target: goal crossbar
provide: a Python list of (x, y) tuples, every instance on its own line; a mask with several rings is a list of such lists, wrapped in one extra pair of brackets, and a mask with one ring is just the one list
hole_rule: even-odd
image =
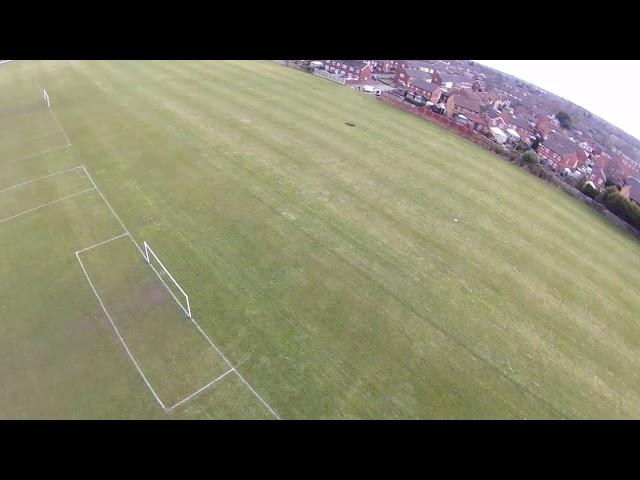
[[(158, 277), (165, 286), (176, 302), (190, 319), (192, 318), (190, 304), (188, 295), (184, 291), (168, 270), (149, 246), (146, 241), (143, 242), (144, 248), (144, 258), (154, 271)], [(166, 283), (160, 274), (151, 262), (151, 256), (155, 260), (171, 280), (184, 297), (186, 302), (186, 307), (178, 300), (173, 292)]]

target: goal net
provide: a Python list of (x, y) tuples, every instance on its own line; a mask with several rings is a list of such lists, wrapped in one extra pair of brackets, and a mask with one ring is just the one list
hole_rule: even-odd
[[(144, 247), (144, 255), (145, 259), (165, 286), (176, 302), (182, 309), (188, 318), (192, 319), (190, 304), (188, 295), (187, 295), (150, 247), (145, 240), (143, 243)], [(169, 286), (167, 283), (167, 278), (170, 284)]]

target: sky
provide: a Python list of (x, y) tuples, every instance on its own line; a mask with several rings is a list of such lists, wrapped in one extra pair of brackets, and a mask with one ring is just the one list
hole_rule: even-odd
[(573, 102), (637, 138), (640, 139), (640, 67), (640, 61), (595, 60), (476, 60), (479, 63), (519, 78)]

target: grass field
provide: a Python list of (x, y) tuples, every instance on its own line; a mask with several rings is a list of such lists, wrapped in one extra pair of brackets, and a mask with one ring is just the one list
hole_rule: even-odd
[[(15, 61), (0, 68), (0, 418), (639, 418), (640, 407), (640, 245), (580, 203), (478, 147), (413, 116), (332, 82), (268, 62), (143, 62)], [(189, 320), (137, 249), (146, 240), (189, 296), (195, 322)], [(43, 102), (42, 87), (51, 97), (51, 110)]]

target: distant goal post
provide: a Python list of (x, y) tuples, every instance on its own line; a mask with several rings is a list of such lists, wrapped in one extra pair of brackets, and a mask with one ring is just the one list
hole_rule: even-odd
[[(182, 309), (190, 320), (192, 317), (189, 298), (182, 288), (171, 274), (145, 240), (143, 243), (144, 249), (143, 255), (145, 259), (160, 279), (176, 302)], [(179, 300), (172, 290), (167, 284), (162, 276), (167, 276), (173, 284), (177, 288), (184, 298), (184, 301)], [(160, 271), (156, 268), (156, 264), (159, 267)]]
[(50, 108), (50, 99), (48, 94), (46, 90), (46, 89), (43, 88), (43, 96), (46, 103), (48, 108)]

